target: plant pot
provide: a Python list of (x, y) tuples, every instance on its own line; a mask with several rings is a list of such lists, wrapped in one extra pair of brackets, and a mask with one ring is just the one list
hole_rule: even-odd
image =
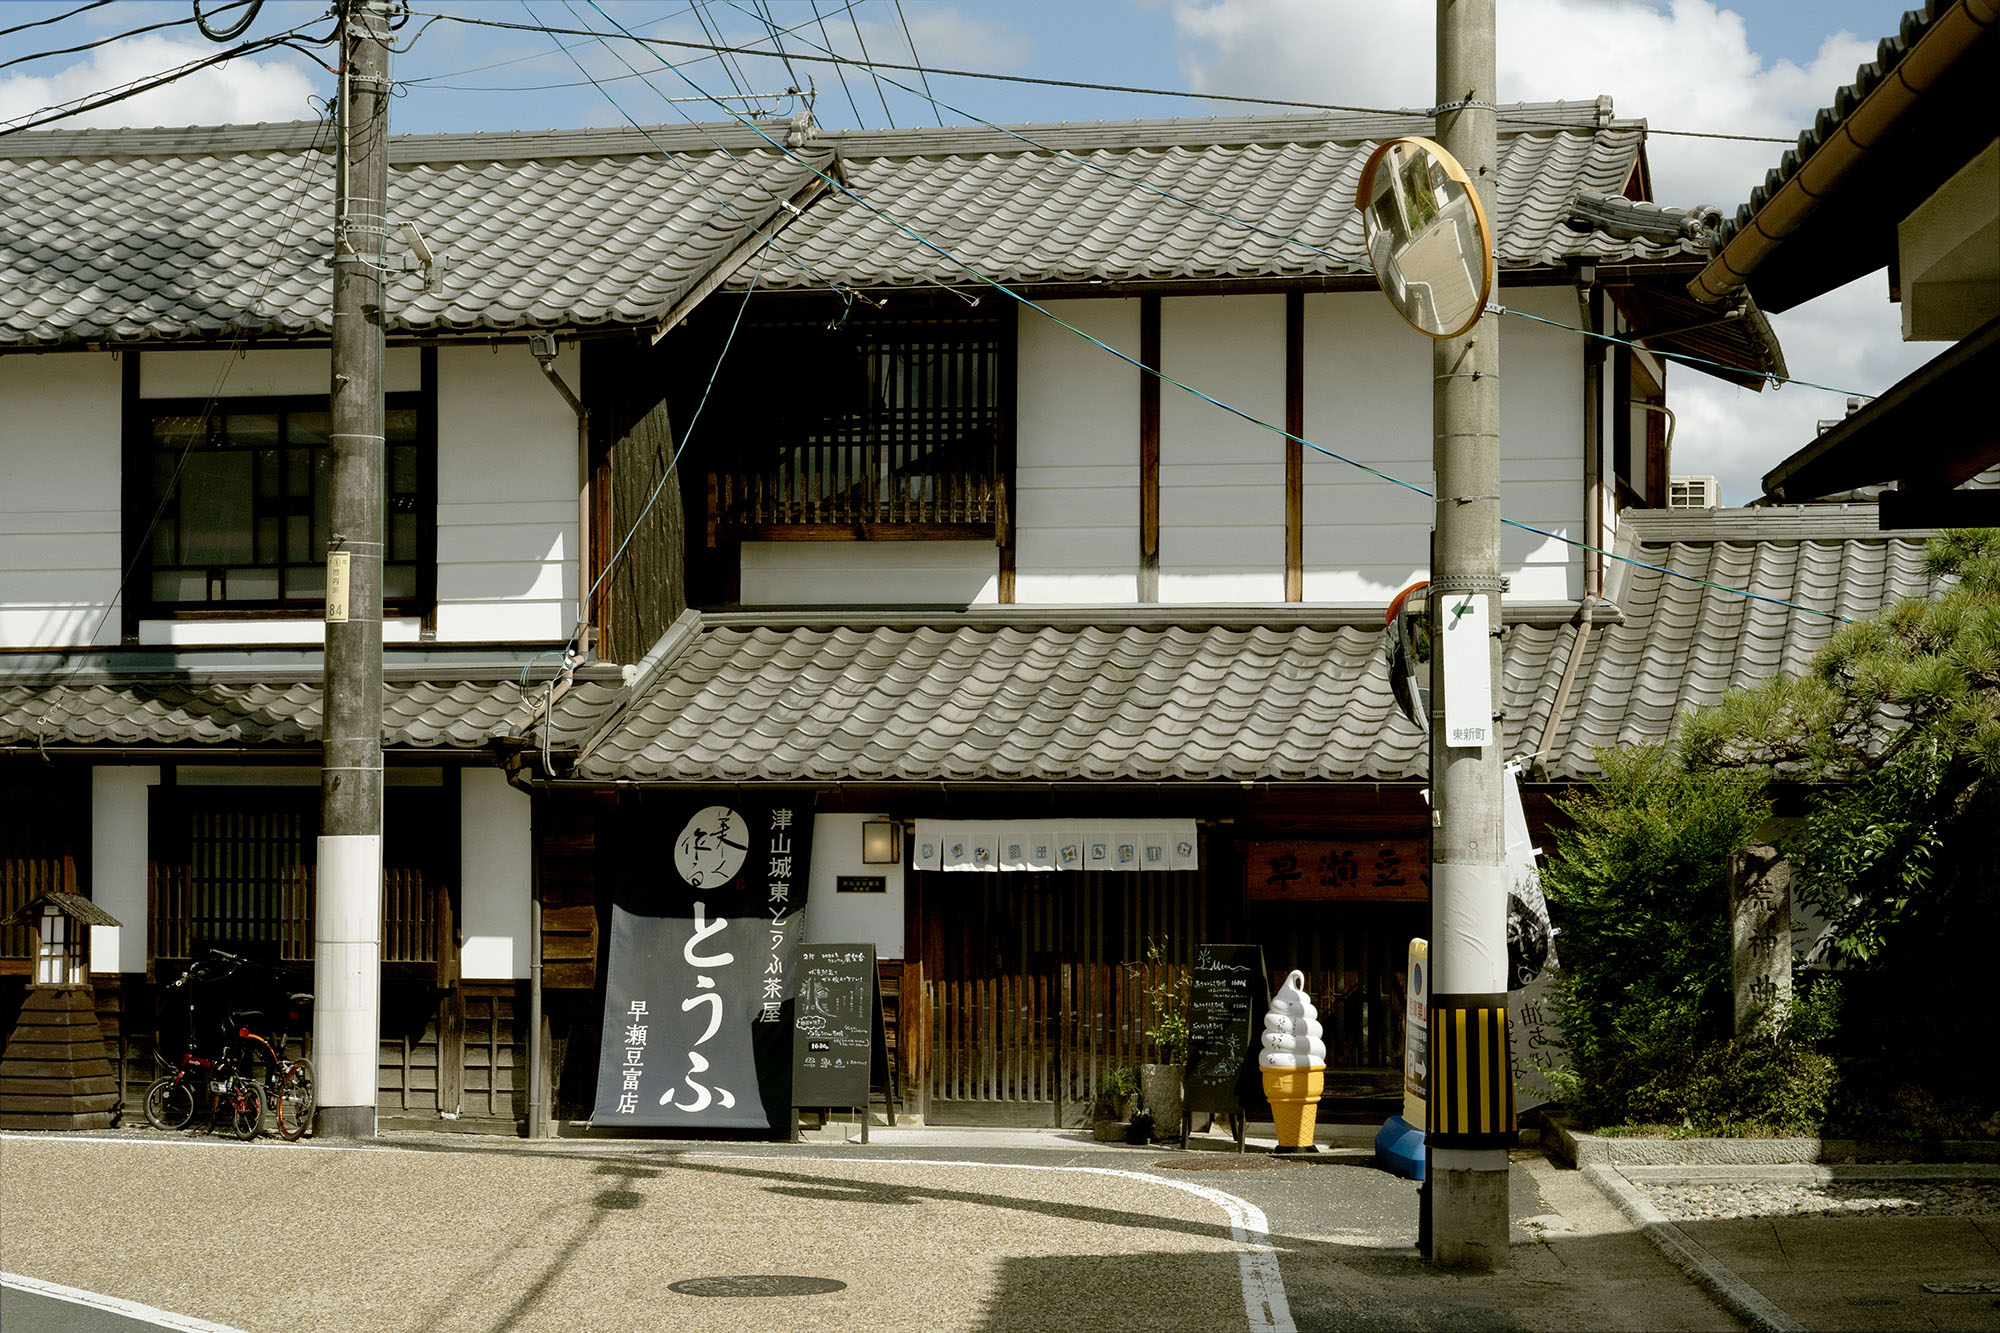
[(1183, 1066), (1175, 1064), (1145, 1064), (1140, 1066), (1140, 1094), (1142, 1106), (1153, 1116), (1156, 1137), (1179, 1139), (1183, 1116)]
[(1106, 1098), (1111, 1120), (1123, 1122), (1130, 1120), (1133, 1107), (1133, 1096), (1129, 1094), (1108, 1094)]

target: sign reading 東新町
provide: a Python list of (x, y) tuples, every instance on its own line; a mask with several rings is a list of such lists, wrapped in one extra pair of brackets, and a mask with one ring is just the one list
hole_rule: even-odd
[(789, 1123), (792, 963), (803, 924), (813, 816), (809, 804), (769, 799), (710, 804), (644, 795), (628, 798), (622, 810), (624, 854), (615, 888), (598, 1085), (592, 1120), (595, 1126), (690, 1126), (776, 1130)]

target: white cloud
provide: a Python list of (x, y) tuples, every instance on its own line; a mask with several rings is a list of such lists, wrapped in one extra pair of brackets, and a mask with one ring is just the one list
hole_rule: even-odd
[[(49, 124), (51, 129), (268, 122), (313, 118), (316, 113), (307, 98), (326, 91), (297, 67), (299, 58), (280, 55), (266, 61), (243, 57), (196, 72), (166, 86)], [(91, 53), (89, 58), (50, 74), (23, 74), (0, 79), (0, 123), (27, 116), (41, 109), (152, 77), (217, 53), (213, 44), (178, 41), (153, 34), (125, 39)]]
[[(1794, 138), (1873, 53), (1873, 44), (1842, 30), (1824, 38), (1812, 62), (1766, 61), (1751, 50), (1741, 17), (1706, 0), (1504, 0), (1497, 15), (1498, 98), (1503, 101), (1585, 100), (1608, 92), (1618, 114), (1659, 128)], [(1435, 7), (1418, 3), (1328, 3), (1324, 0), (1193, 0), (1175, 6), (1186, 74), (1195, 88), (1364, 106), (1427, 107), (1434, 91)], [(1674, 471), (1720, 476), (1726, 500), (1740, 503), (1759, 495), (1761, 474), (1813, 438), (1816, 421), (1841, 416), (1845, 397), (1796, 385), (1752, 394), (1681, 366), (1671, 373), (1669, 401), (1678, 414)], [(1878, 273), (1773, 319), (1793, 377), (1876, 395), (1941, 348), (1901, 343), (1898, 314)], [(1646, 144), (1656, 200), (1678, 206), (1712, 202), (1731, 215), (1784, 152), (1785, 145), (1654, 135)]]
[[(1761, 495), (1761, 476), (1814, 438), (1818, 421), (1841, 418), (1846, 409), (1846, 396), (1796, 384), (1754, 393), (1678, 366), (1669, 372), (1669, 402), (1678, 416), (1672, 467), (1675, 473), (1718, 476), (1726, 503), (1743, 504)], [(1905, 343), (1900, 340), (1900, 308), (1887, 300), (1887, 277), (1879, 272), (1856, 280), (1798, 308), (1771, 317), (1794, 376), (1843, 390), (1874, 396), (1947, 348), (1943, 343)]]

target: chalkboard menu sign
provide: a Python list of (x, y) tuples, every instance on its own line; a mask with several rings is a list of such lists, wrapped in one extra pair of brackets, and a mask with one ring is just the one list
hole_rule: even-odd
[(862, 1109), (863, 1142), (866, 1142), (866, 1114), (873, 1074), (879, 1066), (886, 1077), (886, 1048), (878, 986), (875, 950), (873, 944), (821, 944), (800, 946), (797, 959), (792, 1102), (793, 1107), (850, 1107)]
[[(1197, 948), (1190, 984), (1188, 1004), (1189, 1042), (1184, 1085), (1184, 1134), (1197, 1111), (1242, 1116), (1247, 1105), (1261, 1100), (1256, 1062), (1257, 1034), (1270, 1001), (1268, 982), (1261, 946), (1252, 944), (1203, 944)], [(1242, 1142), (1239, 1120), (1238, 1143)]]

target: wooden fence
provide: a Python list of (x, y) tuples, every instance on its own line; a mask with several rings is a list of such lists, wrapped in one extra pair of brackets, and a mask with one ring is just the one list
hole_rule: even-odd
[[(1187, 969), (1181, 965), (1075, 963), (1061, 965), (1054, 975), (1013, 975), (925, 982), (929, 1017), (928, 1085), (931, 1098), (949, 1102), (1046, 1103), (1054, 1115), (1074, 1122), (1115, 1070), (1160, 1060), (1162, 1053), (1145, 1034), (1158, 1025), (1159, 997), (1177, 995)], [(1342, 998), (1335, 974), (1317, 972), (1306, 975), (1330, 1038), (1351, 1012), (1369, 1025), (1370, 1047), (1380, 1058), (1328, 1076), (1330, 1096), (1382, 1096), (1399, 1083), (1404, 1043), (1400, 984), (1357, 1011), (1355, 997)]]
[(996, 474), (995, 452), (989, 440), (970, 445), (939, 446), (913, 441), (882, 443), (816, 443), (791, 446), (709, 473), (711, 532), (772, 535), (772, 529), (855, 528), (961, 529), (991, 533), (1000, 513), (1002, 486)]

